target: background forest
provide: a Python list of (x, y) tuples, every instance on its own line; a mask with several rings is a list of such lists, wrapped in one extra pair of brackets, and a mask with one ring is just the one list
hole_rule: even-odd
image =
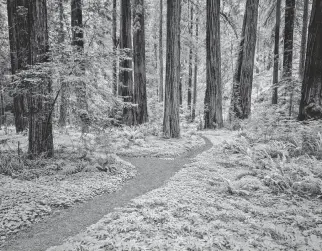
[[(142, 2), (133, 3), (133, 23), (127, 12), (131, 15), (131, 8), (125, 2), (120, 14), (122, 2), (102, 1), (73, 2), (76, 9), (71, 13), (70, 1), (51, 1), (47, 4), (48, 36), (49, 50), (46, 56), (51, 59), (38, 71), (50, 70), (51, 87), (50, 101), (54, 104), (50, 112), (54, 125), (59, 127), (70, 126), (79, 126), (83, 123), (91, 123), (91, 128), (99, 130), (118, 123), (133, 125), (147, 121), (147, 114), (142, 121), (129, 121), (121, 107), (127, 104), (138, 104), (137, 99), (148, 103), (150, 124), (160, 123), (163, 117), (164, 83), (168, 81), (165, 66), (167, 60), (166, 9), (165, 3), (157, 1), (147, 1), (144, 6), (144, 14), (141, 18)], [(279, 99), (278, 111), (293, 118), (297, 117), (306, 48), (309, 5), (308, 1), (289, 2), (269, 1), (259, 2), (257, 8), (248, 11), (254, 12), (253, 24), (254, 40), (249, 47), (255, 54), (247, 59), (250, 66), (254, 63), (254, 79), (247, 80), (253, 96), (248, 106), (252, 108), (253, 118), (264, 105), (270, 107), (272, 92), (278, 89)], [(246, 4), (239, 1), (223, 1), (219, 10), (220, 20), (220, 27), (209, 27), (214, 30), (220, 30), (220, 44), (206, 36), (206, 17), (206, 2), (183, 1), (180, 5), (181, 10), (180, 31), (180, 70), (178, 88), (181, 121), (195, 121), (196, 116), (201, 128), (214, 126), (203, 122), (207, 104), (205, 99), (207, 76), (206, 40), (215, 47), (219, 44), (219, 54), (214, 55), (216, 61), (221, 63), (218, 68), (219, 76), (213, 76), (221, 94), (223, 120), (234, 127), (237, 122), (233, 122), (229, 110), (231, 100), (238, 100), (231, 93), (237, 70), (242, 64), (237, 58), (243, 33), (242, 28)], [(27, 92), (20, 82), (27, 76), (37, 74), (37, 70), (23, 63), (23, 54), (21, 61), (12, 72), (17, 72), (12, 83), (11, 72), (7, 9), (6, 2), (2, 0), (1, 5), (1, 104), (1, 125), (9, 125), (16, 124), (16, 132), (26, 129), (29, 114), (27, 100), (20, 97), (20, 106), (18, 101), (20, 93)], [(134, 55), (139, 55), (135, 63), (146, 57), (141, 65), (144, 69), (143, 79), (130, 75), (132, 62), (127, 59), (133, 47)], [(143, 89), (133, 96), (133, 90), (140, 85), (136, 83), (142, 83)], [(285, 4), (290, 5), (292, 9), (288, 13)], [(213, 122), (222, 126), (217, 117)], [(144, 27), (144, 33), (134, 32)], [(242, 119), (247, 116), (237, 114), (237, 118)], [(18, 114), (14, 121), (13, 110)], [(278, 62), (274, 65), (274, 58), (278, 58)], [(143, 53), (135, 51), (143, 48)], [(134, 87), (123, 88), (129, 84)], [(278, 17), (278, 26), (274, 25)], [(15, 16), (9, 16), (13, 21)], [(140, 43), (142, 48), (136, 48)], [(254, 3), (248, 2), (249, 7)], [(133, 67), (140, 68), (134, 63)]]

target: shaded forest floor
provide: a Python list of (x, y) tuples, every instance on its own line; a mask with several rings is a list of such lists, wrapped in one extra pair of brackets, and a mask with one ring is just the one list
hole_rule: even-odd
[[(121, 159), (118, 155), (125, 156), (158, 156), (164, 158), (173, 158), (181, 154), (204, 144), (204, 140), (193, 133), (185, 133), (181, 139), (166, 140), (156, 135), (148, 134), (143, 127), (135, 129), (127, 128), (113, 132), (107, 132), (96, 135), (89, 134), (82, 137), (71, 129), (69, 133), (64, 132), (58, 133), (55, 141), (56, 153), (55, 158), (50, 160), (40, 159), (33, 161), (27, 159), (25, 155), (27, 144), (25, 135), (6, 134), (0, 130), (1, 149), (0, 164), (0, 183), (1, 187), (0, 194), (0, 240), (2, 245), (18, 233), (26, 229), (50, 215), (58, 215), (65, 209), (89, 200), (101, 194), (112, 193), (121, 188), (127, 180), (132, 179), (137, 173), (137, 168), (128, 162)], [(17, 149), (19, 141), (19, 156)]]
[[(83, 232), (69, 239), (61, 246), (52, 247), (49, 251), (68, 250), (322, 250), (322, 203), (320, 198), (321, 194), (321, 180), (318, 172), (322, 172), (321, 161), (310, 159), (301, 157), (282, 161), (284, 159), (279, 154), (283, 150), (277, 146), (269, 146), (273, 141), (261, 145), (251, 143), (251, 139), (242, 134), (236, 134), (226, 131), (204, 133), (213, 143), (214, 147), (198, 156), (195, 162), (189, 164), (172, 178), (163, 186), (133, 200), (129, 205), (109, 214)], [(259, 156), (262, 152), (268, 153), (267, 157)]]
[[(64, 244), (50, 248), (49, 250), (192, 250), (322, 250), (322, 203), (321, 199), (322, 171), (322, 149), (321, 124), (309, 127), (297, 125), (267, 128), (262, 126), (238, 132), (224, 131), (206, 131), (202, 132), (214, 145), (211, 149), (197, 156), (194, 162), (188, 163), (164, 185), (133, 199), (129, 204), (123, 204), (84, 231), (66, 240)], [(167, 152), (160, 160), (171, 161)], [(146, 161), (152, 173), (154, 165)], [(165, 162), (165, 167), (170, 164)]]

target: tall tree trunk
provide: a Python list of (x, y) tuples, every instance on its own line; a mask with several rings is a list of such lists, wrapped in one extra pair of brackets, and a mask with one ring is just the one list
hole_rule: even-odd
[(295, 0), (286, 0), (285, 13), (285, 19), (284, 40), (284, 47), (283, 68), (283, 78), (291, 78), (292, 76), (293, 53), (293, 39), (294, 27), (295, 7)]
[(164, 83), (163, 78), (163, 40), (163, 0), (160, 0), (160, 7), (159, 14), (160, 12), (159, 25), (159, 102), (163, 102), (164, 97), (163, 93), (164, 93), (163, 87)]
[(256, 43), (257, 22), (258, 18), (258, 12), (259, 0), (247, 0), (246, 5), (242, 32), (241, 41), (239, 47), (239, 53), (236, 66), (236, 71), (234, 75), (233, 83), (232, 96), (230, 110), (230, 120), (233, 120), (235, 118), (241, 119), (245, 119), (249, 117), (251, 113), (251, 101), (252, 85), (253, 77), (254, 59)]
[[(180, 107), (182, 106), (183, 102), (183, 95), (182, 88), (183, 90), (182, 85), (182, 76), (180, 72), (179, 83), (179, 103)], [(181, 69), (181, 64), (180, 67)]]
[[(17, 73), (22, 70), (26, 70), (27, 66), (31, 64), (30, 59), (28, 52), (30, 51), (30, 43), (29, 39), (30, 33), (29, 28), (28, 5), (28, 1), (8, 0), (7, 1), (8, 20), (9, 28), (10, 54), (11, 58), (11, 71), (13, 75)], [(16, 132), (18, 133), (24, 131), (27, 127), (27, 117), (26, 96), (21, 86), (18, 85), (14, 94), (13, 102)]]
[(167, 0), (167, 36), (166, 69), (165, 98), (164, 110), (163, 129), (164, 136), (167, 137), (175, 138), (180, 136), (179, 111), (179, 105), (178, 101), (180, 100), (179, 94), (180, 72), (180, 30), (181, 8), (181, 0)]
[(112, 31), (113, 49), (113, 92), (114, 96), (117, 96), (118, 83), (117, 78), (117, 60), (118, 62), (117, 49), (118, 44), (117, 37), (117, 1), (115, 0), (113, 0), (112, 21)]
[[(68, 107), (69, 93), (68, 85), (61, 75), (60, 77), (61, 89), (61, 100), (59, 108), (59, 124), (62, 128), (66, 126), (67, 114)], [(63, 0), (59, 0), (58, 4), (59, 12), (59, 33), (58, 42), (60, 46), (60, 52), (62, 52), (62, 50), (63, 44), (65, 40), (64, 23), (64, 16), (63, 18), (64, 13)], [(64, 60), (62, 60), (61, 64), (64, 64)]]
[(2, 80), (0, 78), (0, 129), (2, 124), (3, 126), (5, 122), (5, 110), (4, 103), (3, 88)]
[(221, 72), (221, 58), (220, 35), (220, 0), (207, 0), (207, 13), (206, 36), (206, 47), (207, 55), (206, 59), (207, 75), (207, 83), (204, 104), (205, 108), (204, 115), (204, 127), (206, 128), (213, 129), (217, 127), (220, 128), (223, 126), (222, 109), (222, 95)]
[(187, 103), (187, 108), (189, 112), (189, 120), (191, 120), (191, 114), (192, 92), (192, 83), (193, 65), (193, 54), (192, 41), (193, 33), (192, 35), (193, 27), (193, 16), (194, 12), (193, 8), (193, 4), (190, 4), (190, 19), (189, 30), (189, 34), (191, 41), (189, 47), (189, 61), (188, 84)]
[[(192, 116), (191, 120), (194, 121), (196, 116), (196, 112), (197, 94), (197, 88), (198, 70), (198, 55), (199, 49), (198, 45), (199, 29), (199, 12), (200, 11), (196, 12), (196, 16), (195, 23), (196, 21), (195, 28), (196, 43), (195, 48), (195, 55), (194, 70), (194, 74), (193, 93), (193, 99), (192, 112)], [(199, 8), (199, 0), (197, 0), (197, 8), (195, 9)]]
[[(155, 61), (154, 62), (154, 68), (157, 73), (159, 69), (158, 66), (158, 59), (159, 61), (158, 54), (158, 46), (157, 42), (155, 42), (153, 48)], [(157, 96), (159, 101), (160, 92), (159, 94), (159, 87), (160, 89), (159, 83), (157, 83), (156, 90)], [(153, 40), (156, 41), (157, 41), (157, 35), (155, 32)]]
[(284, 45), (283, 68), (283, 78), (286, 82), (287, 83), (286, 90), (289, 94), (290, 98), (289, 112), (289, 116), (291, 116), (292, 109), (293, 93), (294, 86), (293, 85), (292, 76), (293, 54), (293, 38), (294, 30), (295, 8), (295, 0), (286, 0), (285, 13), (285, 18), (284, 41)]
[(89, 120), (87, 99), (86, 90), (86, 84), (83, 79), (85, 74), (85, 68), (84, 61), (82, 58), (84, 53), (84, 42), (83, 23), (82, 4), (82, 0), (71, 0), (71, 15), (72, 37), (72, 45), (75, 49), (75, 53), (77, 53), (79, 58), (81, 59), (76, 61), (78, 68), (74, 72), (77, 78), (76, 88), (75, 89), (76, 91), (78, 114), (77, 113), (82, 130), (82, 133), (87, 133), (89, 130)]
[(308, 14), (309, 0), (304, 0), (303, 6), (304, 5), (303, 15), (303, 19), (301, 43), (300, 59), (299, 72), (300, 79), (303, 80), (304, 72), (305, 57), (307, 40), (308, 24)]
[(306, 56), (304, 76), (302, 86), (302, 93), (299, 112), (298, 120), (315, 119), (322, 119), (322, 46), (321, 48), (322, 40), (322, 0), (313, 0), (312, 9), (309, 28), (307, 49)]
[(131, 0), (121, 0), (120, 8), (120, 49), (124, 55), (120, 61), (119, 78), (119, 88), (120, 92), (119, 95), (123, 97), (124, 102), (123, 115), (123, 123), (124, 123), (130, 126), (136, 124), (135, 117), (132, 104), (133, 98), (133, 88), (132, 65), (132, 38), (131, 15)]
[(148, 121), (147, 101), (146, 84), (146, 69), (145, 46), (145, 23), (144, 10), (145, 12), (144, 0), (134, 0), (133, 3), (133, 51), (134, 73), (134, 102), (137, 106), (135, 110), (135, 114), (136, 116), (135, 120), (137, 124), (142, 124)]
[(276, 7), (276, 16), (275, 33), (275, 37), (274, 54), (274, 58), (273, 77), (273, 87), (272, 104), (277, 104), (278, 100), (278, 83), (279, 63), (279, 53), (280, 33), (280, 29), (281, 9), (281, 0), (277, 0)]
[[(52, 91), (50, 73), (46, 68), (39, 66), (35, 66), (33, 71), (27, 74), (25, 81), (28, 87), (28, 91), (29, 125), (29, 145), (28, 150), (30, 157), (34, 158), (44, 154), (47, 157), (52, 157), (54, 148), (53, 144), (52, 121), (53, 100), (51, 95)], [(28, 1), (28, 21), (30, 34), (29, 35), (30, 46), (29, 49), (30, 61), (31, 65), (47, 62), (49, 49), (47, 19), (47, 11), (46, 0), (36, 0), (32, 1)], [(33, 79), (37, 81), (29, 81), (29, 79)]]

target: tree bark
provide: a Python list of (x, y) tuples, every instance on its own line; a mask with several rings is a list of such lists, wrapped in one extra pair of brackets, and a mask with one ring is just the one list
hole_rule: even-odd
[(303, 6), (304, 5), (303, 15), (303, 19), (301, 43), (300, 57), (299, 74), (301, 80), (303, 80), (304, 72), (305, 57), (307, 41), (308, 23), (308, 10), (309, 0), (304, 0)]
[(220, 36), (220, 0), (207, 0), (207, 13), (206, 36), (206, 46), (207, 56), (206, 60), (207, 74), (207, 83), (204, 104), (205, 108), (204, 113), (204, 127), (211, 129), (220, 128), (223, 126), (222, 109), (222, 95), (221, 72), (221, 59)]
[(284, 45), (283, 68), (283, 78), (286, 82), (287, 86), (286, 87), (286, 91), (289, 92), (290, 99), (289, 102), (290, 102), (289, 109), (289, 116), (291, 116), (292, 111), (293, 91), (294, 87), (292, 81), (292, 76), (293, 54), (293, 38), (294, 30), (295, 8), (295, 0), (286, 0), (285, 13), (285, 18), (284, 41)]
[(179, 110), (179, 103), (178, 103), (180, 99), (179, 95), (180, 73), (180, 30), (181, 8), (181, 0), (167, 0), (167, 36), (166, 69), (165, 97), (164, 117), (163, 122), (163, 132), (165, 137), (175, 138), (180, 137)]
[[(58, 122), (61, 127), (65, 127), (66, 125), (67, 115), (68, 105), (69, 95), (69, 91), (68, 84), (64, 80), (62, 76), (60, 76), (61, 91), (59, 111), (59, 120)], [(59, 0), (58, 4), (59, 14), (59, 33), (58, 42), (60, 45), (60, 52), (62, 52), (62, 50), (63, 44), (65, 40), (64, 23), (64, 19), (63, 14), (64, 16), (64, 11), (63, 0)], [(62, 60), (61, 64), (64, 64), (64, 60)]]
[(276, 7), (276, 16), (275, 33), (275, 37), (274, 54), (274, 58), (273, 77), (273, 87), (272, 104), (277, 104), (278, 102), (278, 83), (279, 63), (279, 52), (280, 34), (280, 30), (281, 10), (281, 0), (277, 0)]
[[(155, 41), (153, 46), (154, 57), (155, 61), (154, 59), (154, 65), (153, 63), (155, 71), (156, 72), (160, 71), (159, 70), (158, 65), (159, 60), (158, 55), (158, 43), (156, 41), (158, 40), (157, 37), (157, 33), (155, 32), (153, 39)], [(160, 94), (159, 89), (160, 89), (159, 82), (161, 80), (158, 80), (156, 86), (156, 95), (159, 101)]]
[[(191, 120), (194, 121), (196, 116), (196, 112), (197, 96), (197, 88), (198, 70), (198, 55), (199, 49), (198, 45), (199, 29), (199, 10), (198, 13), (196, 11), (196, 16), (195, 23), (196, 21), (195, 28), (196, 43), (195, 48), (195, 54), (194, 70), (194, 74), (193, 93), (193, 98), (192, 113)], [(197, 8), (195, 9), (199, 8), (199, 0), (197, 0)]]
[(163, 84), (164, 86), (163, 73), (163, 51), (163, 0), (160, 0), (160, 7), (159, 30), (159, 102), (163, 102), (164, 97), (164, 91)]
[(302, 84), (302, 93), (299, 112), (298, 120), (317, 119), (322, 119), (322, 46), (321, 48), (322, 40), (322, 0), (313, 0), (310, 22), (308, 34), (308, 40), (306, 56), (304, 76)]
[[(181, 107), (183, 103), (183, 99), (182, 84), (182, 76), (180, 72), (179, 88), (179, 103), (180, 107)], [(180, 67), (181, 69), (181, 64)]]
[(0, 78), (0, 129), (2, 124), (3, 126), (5, 122), (5, 110), (4, 103), (3, 88), (2, 80)]
[[(9, 27), (10, 54), (11, 58), (11, 71), (13, 75), (21, 71), (22, 70), (26, 70), (28, 65), (31, 65), (31, 59), (29, 54), (30, 48), (30, 43), (29, 38), (30, 34), (29, 25), (28, 6), (28, 1), (24, 0), (7, 0), (8, 21)], [(27, 127), (28, 123), (27, 118), (26, 95), (22, 87), (18, 85), (14, 94), (13, 102), (16, 132), (18, 133), (24, 131)]]
[(146, 69), (145, 46), (145, 29), (144, 6), (144, 0), (134, 0), (133, 3), (133, 51), (134, 73), (134, 102), (137, 106), (135, 110), (135, 114), (136, 116), (135, 120), (137, 124), (142, 124), (148, 121), (147, 101), (146, 84)]
[(230, 121), (234, 120), (235, 118), (242, 119), (246, 119), (250, 116), (251, 112), (251, 101), (252, 85), (253, 77), (254, 59), (256, 43), (257, 22), (258, 16), (258, 12), (259, 0), (247, 0), (246, 5), (242, 31), (241, 40), (239, 47), (239, 53), (236, 66), (236, 71), (234, 75), (233, 83), (232, 96), (230, 108)]
[[(31, 158), (42, 155), (49, 157), (53, 156), (53, 141), (51, 111), (52, 107), (51, 84), (50, 75), (46, 68), (39, 69), (41, 65), (32, 67), (32, 69), (22, 74), (20, 70), (28, 70), (28, 67), (34, 65), (48, 61), (48, 42), (47, 11), (46, 0), (36, 0), (32, 1), (18, 0), (8, 0), (7, 3), (11, 60), (11, 66), (12, 74), (20, 74), (21, 79), (20, 83), (21, 85), (17, 87), (18, 91), (14, 98), (14, 108), (16, 128), (18, 133), (26, 128), (26, 121), (25, 117), (27, 112), (26, 103), (28, 104), (29, 123), (28, 146), (28, 152)], [(21, 91), (23, 86), (24, 92)]]
[(123, 123), (131, 126), (136, 124), (133, 106), (133, 88), (132, 65), (132, 38), (131, 15), (131, 0), (121, 0), (120, 21), (120, 49), (124, 55), (122, 59), (120, 59), (119, 80), (119, 95), (123, 98), (124, 102), (123, 113)]
[(118, 44), (117, 37), (117, 1), (115, 0), (113, 0), (112, 20), (112, 31), (113, 49), (113, 92), (114, 96), (117, 96), (118, 83), (117, 78), (117, 60), (118, 62), (117, 49)]
[(193, 33), (192, 35), (193, 27), (193, 17), (194, 13), (193, 4), (190, 4), (190, 19), (189, 30), (188, 30), (191, 41), (189, 47), (189, 65), (188, 80), (188, 84), (187, 103), (187, 108), (189, 112), (189, 120), (191, 120), (191, 111), (192, 105), (191, 107), (192, 99), (192, 87), (193, 61), (193, 52), (192, 43)]
[(86, 84), (83, 79), (85, 75), (85, 69), (84, 60), (82, 59), (84, 52), (84, 42), (83, 23), (82, 0), (71, 0), (71, 15), (72, 37), (72, 46), (74, 47), (76, 55), (81, 59), (75, 60), (79, 67), (73, 72), (78, 79), (76, 84), (76, 88), (77, 108), (78, 117), (81, 127), (82, 133), (87, 133), (89, 130), (89, 120), (87, 99), (86, 90)]
[[(24, 81), (27, 83), (28, 91), (29, 125), (29, 144), (28, 151), (31, 158), (37, 157), (41, 155), (48, 157), (52, 157), (54, 148), (53, 143), (52, 120), (53, 99), (52, 98), (52, 86), (49, 69), (43, 68), (37, 69), (42, 66), (36, 66), (28, 75)], [(46, 0), (35, 0), (33, 1), (28, 1), (28, 19), (30, 33), (29, 37), (30, 45), (30, 60), (32, 65), (48, 62), (49, 43), (48, 39), (47, 12)], [(30, 77), (36, 80), (35, 82), (29, 82)]]
[(285, 19), (284, 40), (284, 47), (283, 68), (283, 78), (291, 78), (292, 74), (292, 69), (293, 49), (293, 38), (294, 28), (295, 8), (295, 0), (286, 0), (285, 15)]

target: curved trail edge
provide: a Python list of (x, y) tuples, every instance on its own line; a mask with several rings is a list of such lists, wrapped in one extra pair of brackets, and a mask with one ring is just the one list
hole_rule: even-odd
[(66, 238), (73, 236), (84, 230), (89, 226), (97, 222), (107, 214), (114, 211), (115, 208), (125, 206), (131, 200), (161, 186), (186, 164), (190, 163), (192, 159), (201, 153), (210, 149), (213, 145), (208, 138), (203, 137), (205, 144), (197, 149), (193, 149), (176, 158), (169, 160), (169, 159), (130, 157), (124, 159), (136, 166), (138, 173), (133, 179), (126, 181), (122, 187), (115, 192), (98, 196), (89, 201), (82, 203), (61, 211), (59, 215), (54, 214), (35, 224), (30, 228), (20, 233), (13, 239), (8, 242), (1, 250), (12, 251), (40, 251), (45, 250), (50, 247), (62, 244)]

